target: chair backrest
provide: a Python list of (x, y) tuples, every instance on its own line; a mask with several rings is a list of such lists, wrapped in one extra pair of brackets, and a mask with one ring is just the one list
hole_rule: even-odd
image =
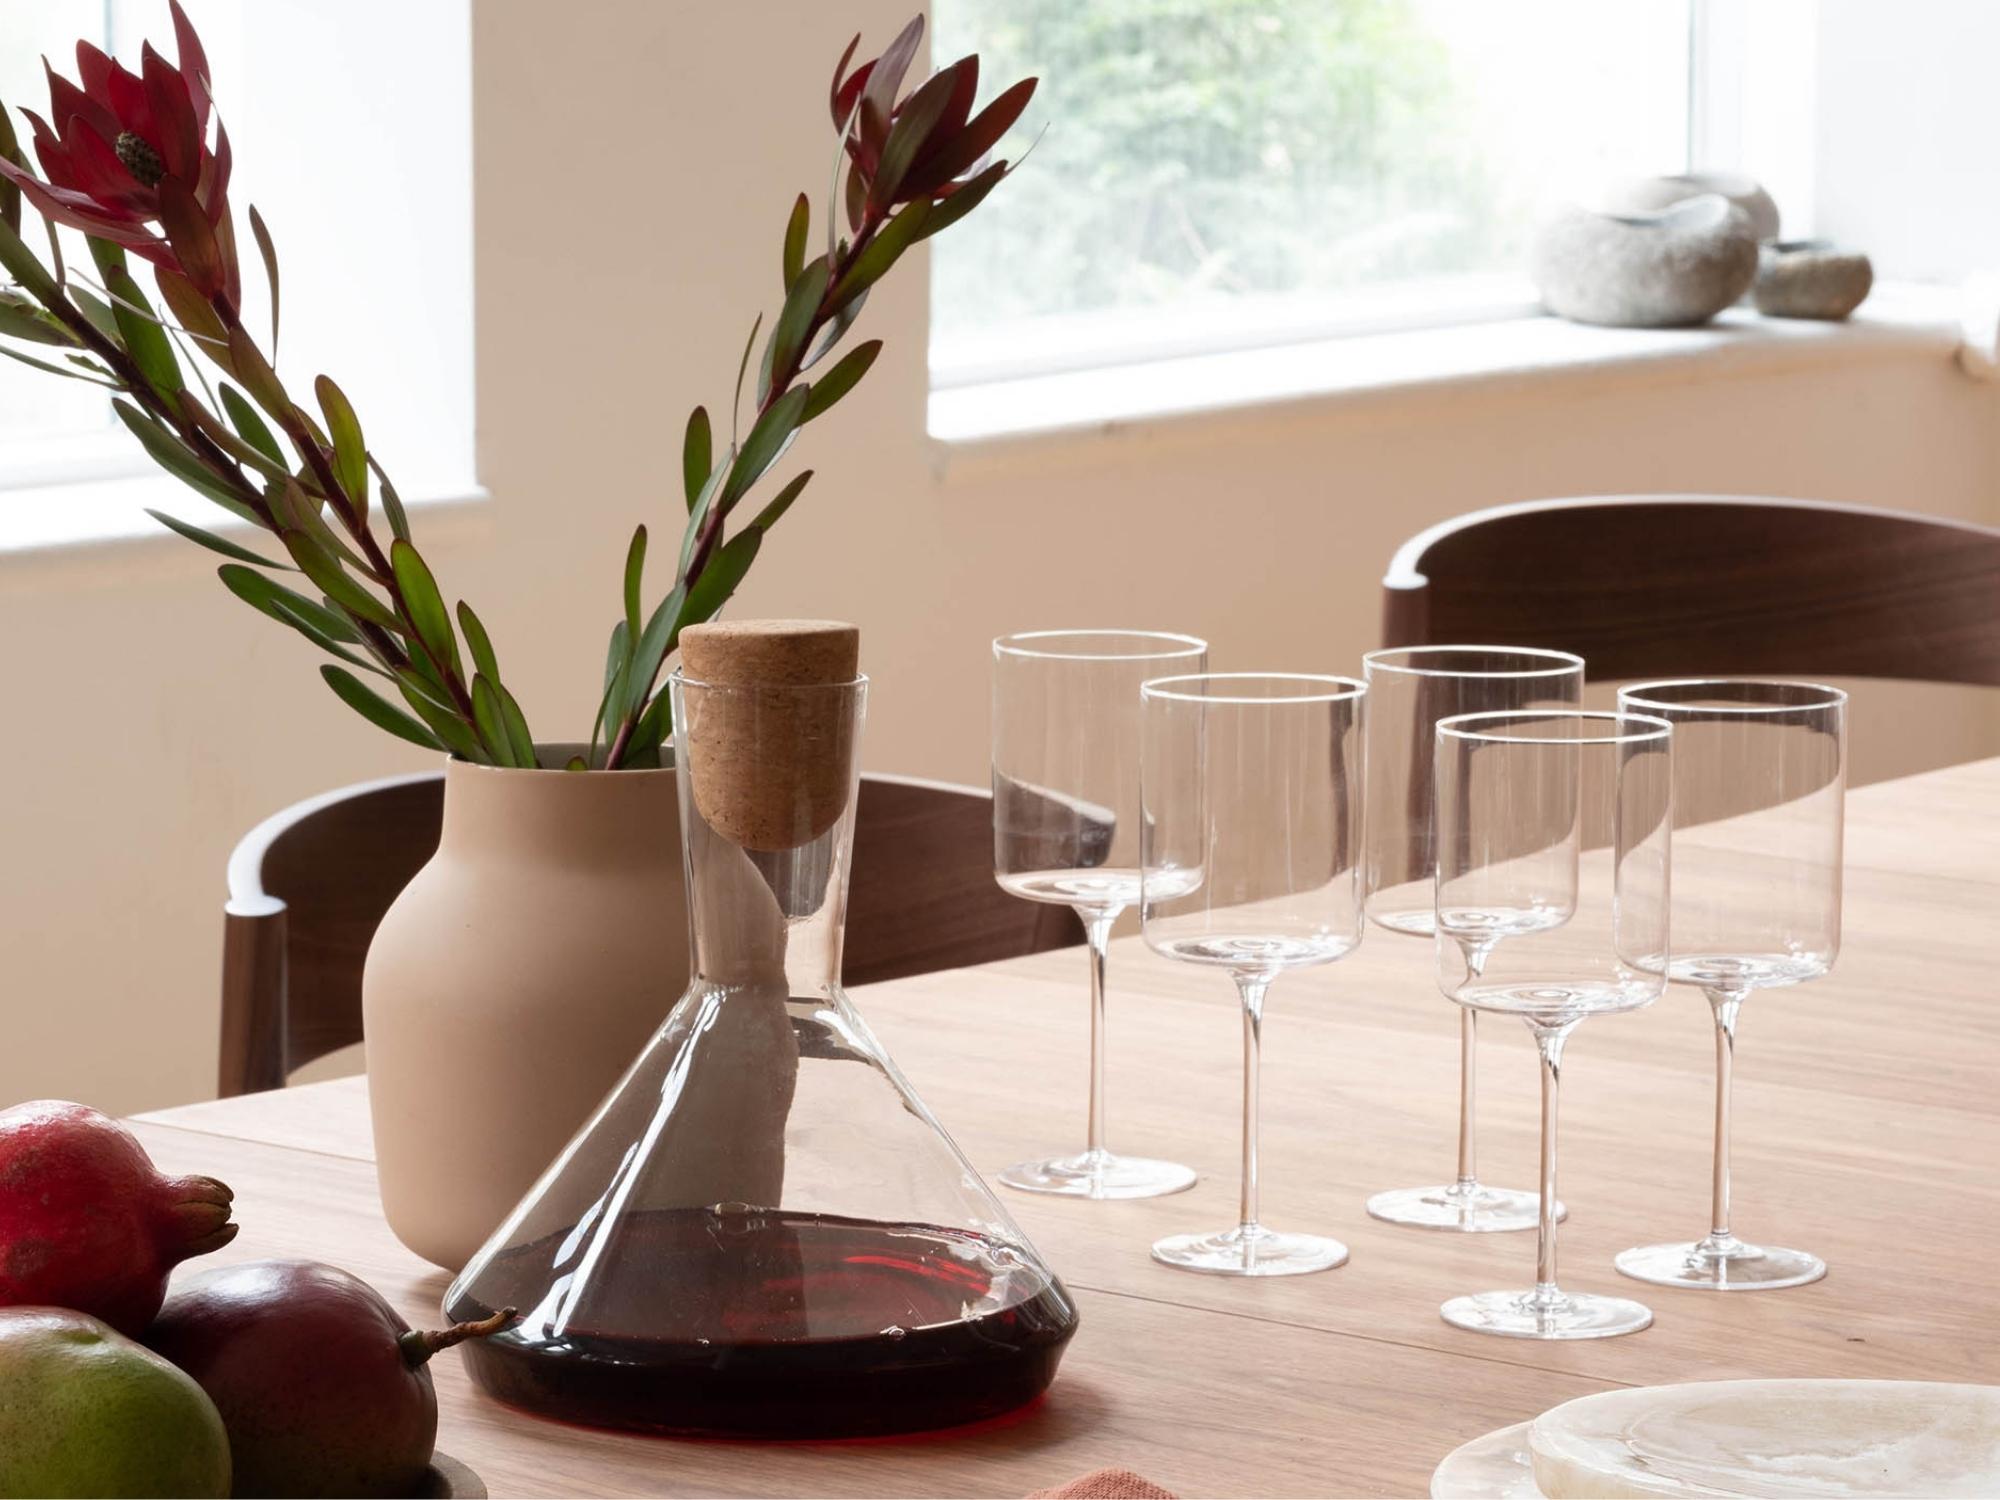
[[(238, 844), (228, 864), (219, 1089), (223, 1097), (282, 1085), (294, 1068), (361, 1039), (361, 973), (369, 941), (390, 903), (437, 848), (442, 817), (443, 775), (430, 773), (350, 786), (297, 804), (264, 821)], [(975, 788), (896, 777), (863, 776), (857, 801), (855, 851), (843, 969), (846, 983), (858, 984), (1007, 958), (1082, 942), (1081, 924), (1067, 908), (1023, 901), (1001, 892), (992, 875), (991, 794)]]
[(1690, 675), (1815, 674), (2000, 686), (2000, 530), (1899, 512), (1812, 502), (1711, 496), (1633, 496), (1537, 501), (1472, 512), (1421, 532), (1398, 550), (1384, 579), (1384, 645), (1497, 643), (1567, 649), (1584, 657), (1593, 680)]

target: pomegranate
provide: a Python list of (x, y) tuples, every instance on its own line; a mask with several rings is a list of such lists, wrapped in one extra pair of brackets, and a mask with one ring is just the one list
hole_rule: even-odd
[(119, 1332), (136, 1338), (160, 1308), (171, 1268), (187, 1258), (216, 1250), (234, 1238), (238, 1226), (230, 1221), (231, 1190), (207, 1176), (165, 1177), (158, 1173), (135, 1137), (116, 1121), (83, 1105), (42, 1099), (0, 1111), (0, 1304), (64, 1307), (96, 1317)]

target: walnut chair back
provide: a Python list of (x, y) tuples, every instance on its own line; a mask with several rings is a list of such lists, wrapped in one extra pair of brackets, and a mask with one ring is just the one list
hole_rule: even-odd
[(1694, 495), (1558, 499), (1479, 510), (1428, 528), (1398, 549), (1384, 579), (1384, 645), (1487, 643), (1563, 649), (1583, 656), (1593, 681), (1671, 676), (1792, 675), (1868, 677), (2000, 686), (2000, 531), (1959, 521), (1820, 502)]
[[(283, 1086), (292, 1070), (361, 1039), (361, 975), (368, 944), (390, 903), (438, 847), (444, 776), (426, 773), (345, 787), (297, 804), (264, 821), (238, 844), (228, 864), (218, 1092), (224, 1097)], [(1002, 892), (992, 877), (991, 794), (975, 788), (890, 776), (864, 776), (860, 782), (844, 967), (846, 983), (859, 984), (1008, 958), (1082, 942), (1080, 923), (1066, 908), (1021, 901)]]

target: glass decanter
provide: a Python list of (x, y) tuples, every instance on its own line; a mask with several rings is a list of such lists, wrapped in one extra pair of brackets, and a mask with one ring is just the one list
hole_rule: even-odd
[(1073, 1301), (870, 1032), (839, 983), (865, 679), (810, 685), (701, 683), (676, 672), (671, 685), (695, 974), (665, 1023), (604, 1103), (451, 1286), (444, 1304), (457, 1319), (515, 1306), (519, 1317), (466, 1354), (475, 1382), (502, 1400), (569, 1421), (682, 1434), (788, 1438), (854, 1436), (933, 1428), (992, 1416), (1027, 1403), (1047, 1387), (1079, 1318)]

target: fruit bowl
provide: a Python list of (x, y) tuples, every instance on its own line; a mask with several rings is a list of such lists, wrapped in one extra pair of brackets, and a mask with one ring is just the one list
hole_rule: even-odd
[(442, 1452), (435, 1452), (426, 1475), (426, 1481), (415, 1500), (486, 1500), (488, 1492), (484, 1483), (468, 1465)]

